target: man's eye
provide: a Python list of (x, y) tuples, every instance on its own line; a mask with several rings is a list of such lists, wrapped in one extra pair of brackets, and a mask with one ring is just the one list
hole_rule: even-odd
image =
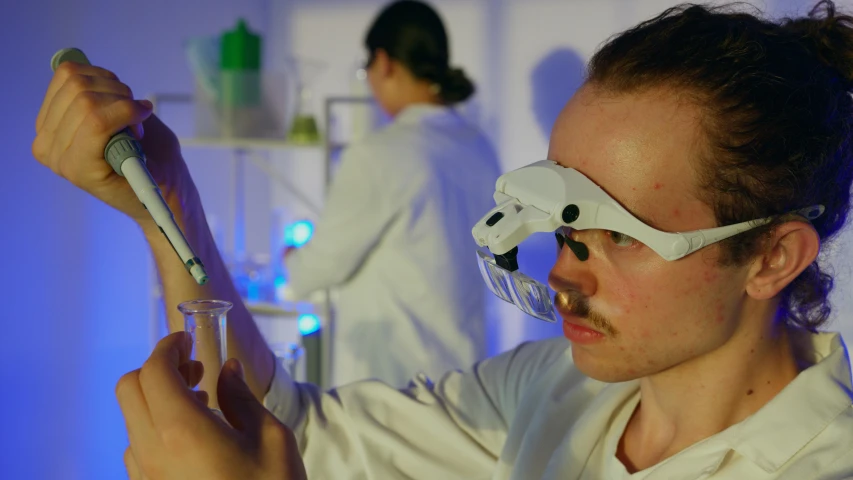
[(608, 234), (615, 245), (622, 247), (628, 247), (634, 244), (636, 241), (634, 238), (619, 232), (612, 231), (608, 231)]

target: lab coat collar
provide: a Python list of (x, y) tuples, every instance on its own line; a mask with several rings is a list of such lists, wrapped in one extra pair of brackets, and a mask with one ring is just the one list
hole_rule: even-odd
[[(576, 479), (580, 477), (598, 441), (605, 435), (613, 417), (623, 404), (631, 399), (639, 389), (639, 380), (607, 385), (595, 396), (594, 406), (578, 418), (564, 438), (557, 450), (560, 454), (554, 455), (548, 465), (542, 478), (555, 478)], [(561, 411), (566, 402), (564, 397), (573, 392), (569, 391), (551, 398), (547, 408), (570, 418), (571, 412)], [(552, 418), (562, 418), (556, 415)]]
[[(802, 372), (772, 400), (749, 418), (692, 446), (681, 455), (672, 456), (654, 468), (645, 479), (649, 480), (690, 478), (695, 479), (710, 476), (719, 469), (729, 451), (735, 450), (768, 473), (776, 471), (800, 450), (836, 417), (850, 407), (853, 402), (853, 391), (849, 359), (840, 335), (835, 333), (810, 334), (811, 343), (816, 363)], [(599, 438), (604, 435), (618, 411), (635, 396), (639, 388), (639, 380), (607, 385), (595, 397), (594, 406), (578, 418), (558, 449), (562, 453), (551, 458), (543, 478), (578, 479)], [(564, 401), (562, 394), (551, 398), (547, 408), (557, 411)], [(683, 461), (690, 462), (690, 477), (684, 477)]]
[(418, 123), (427, 118), (436, 118), (441, 117), (456, 118), (457, 116), (454, 110), (449, 107), (440, 105), (424, 103), (418, 103), (409, 105), (399, 112), (394, 122), (407, 124)]
[(775, 472), (838, 416), (853, 405), (853, 387), (851, 379), (850, 361), (843, 341), (838, 333), (808, 334), (816, 363), (803, 371), (777, 395), (757, 412), (739, 424), (733, 432), (732, 448), (768, 473)]
[[(616, 416), (622, 408), (636, 407), (639, 388), (639, 380), (607, 385), (596, 395), (593, 408), (585, 412), (571, 428), (558, 450), (560, 454), (552, 458), (543, 477), (549, 479), (579, 479), (584, 472), (597, 444), (607, 432)], [(730, 442), (726, 441), (728, 431), (709, 438), (691, 447), (689, 456), (673, 456), (653, 468), (645, 478), (649, 480), (697, 480), (706, 478), (717, 471), (731, 449)], [(689, 462), (691, 468), (685, 469), (684, 462)], [(560, 399), (556, 399), (555, 403), (560, 403)]]

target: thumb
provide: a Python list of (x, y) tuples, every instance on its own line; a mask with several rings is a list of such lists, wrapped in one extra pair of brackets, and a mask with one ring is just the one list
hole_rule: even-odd
[(228, 422), (237, 430), (259, 432), (264, 419), (268, 413), (265, 407), (258, 401), (245, 382), (242, 365), (238, 360), (232, 358), (227, 361), (221, 371), (217, 387), (217, 397), (220, 408)]
[(119, 126), (126, 126), (131, 129), (134, 133), (139, 135), (138, 139), (143, 137), (141, 124), (151, 116), (153, 112), (153, 104), (147, 100), (136, 100), (125, 98), (121, 98), (108, 105), (103, 111), (103, 115), (106, 121), (105, 126), (111, 131), (117, 131)]
[[(146, 99), (136, 101), (137, 105), (142, 107), (141, 115), (142, 122), (147, 121), (152, 116), (153, 110), (153, 103)], [(128, 127), (136, 140), (141, 140), (144, 136), (144, 130), (143, 123), (137, 123), (131, 125)]]

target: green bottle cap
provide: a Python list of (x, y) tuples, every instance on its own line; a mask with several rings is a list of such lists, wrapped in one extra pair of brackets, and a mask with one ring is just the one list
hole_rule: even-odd
[(249, 31), (245, 22), (242, 18), (238, 20), (236, 28), (231, 31), (227, 31), (222, 34), (221, 41), (220, 69), (224, 70), (260, 70), (260, 62), (261, 37)]

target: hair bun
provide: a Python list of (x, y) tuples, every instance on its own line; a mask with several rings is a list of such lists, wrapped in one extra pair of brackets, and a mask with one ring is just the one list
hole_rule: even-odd
[(439, 81), (440, 91), (441, 98), (448, 104), (453, 104), (465, 101), (475, 92), (475, 87), (471, 80), (466, 75), (462, 69), (458, 68), (449, 68)]
[(846, 15), (837, 15), (835, 4), (830, 0), (821, 0), (809, 13), (806, 18), (787, 19), (782, 23), (782, 28), (796, 37), (798, 41), (816, 56), (821, 63), (834, 70), (844, 79), (847, 91), (853, 89), (853, 17)]

